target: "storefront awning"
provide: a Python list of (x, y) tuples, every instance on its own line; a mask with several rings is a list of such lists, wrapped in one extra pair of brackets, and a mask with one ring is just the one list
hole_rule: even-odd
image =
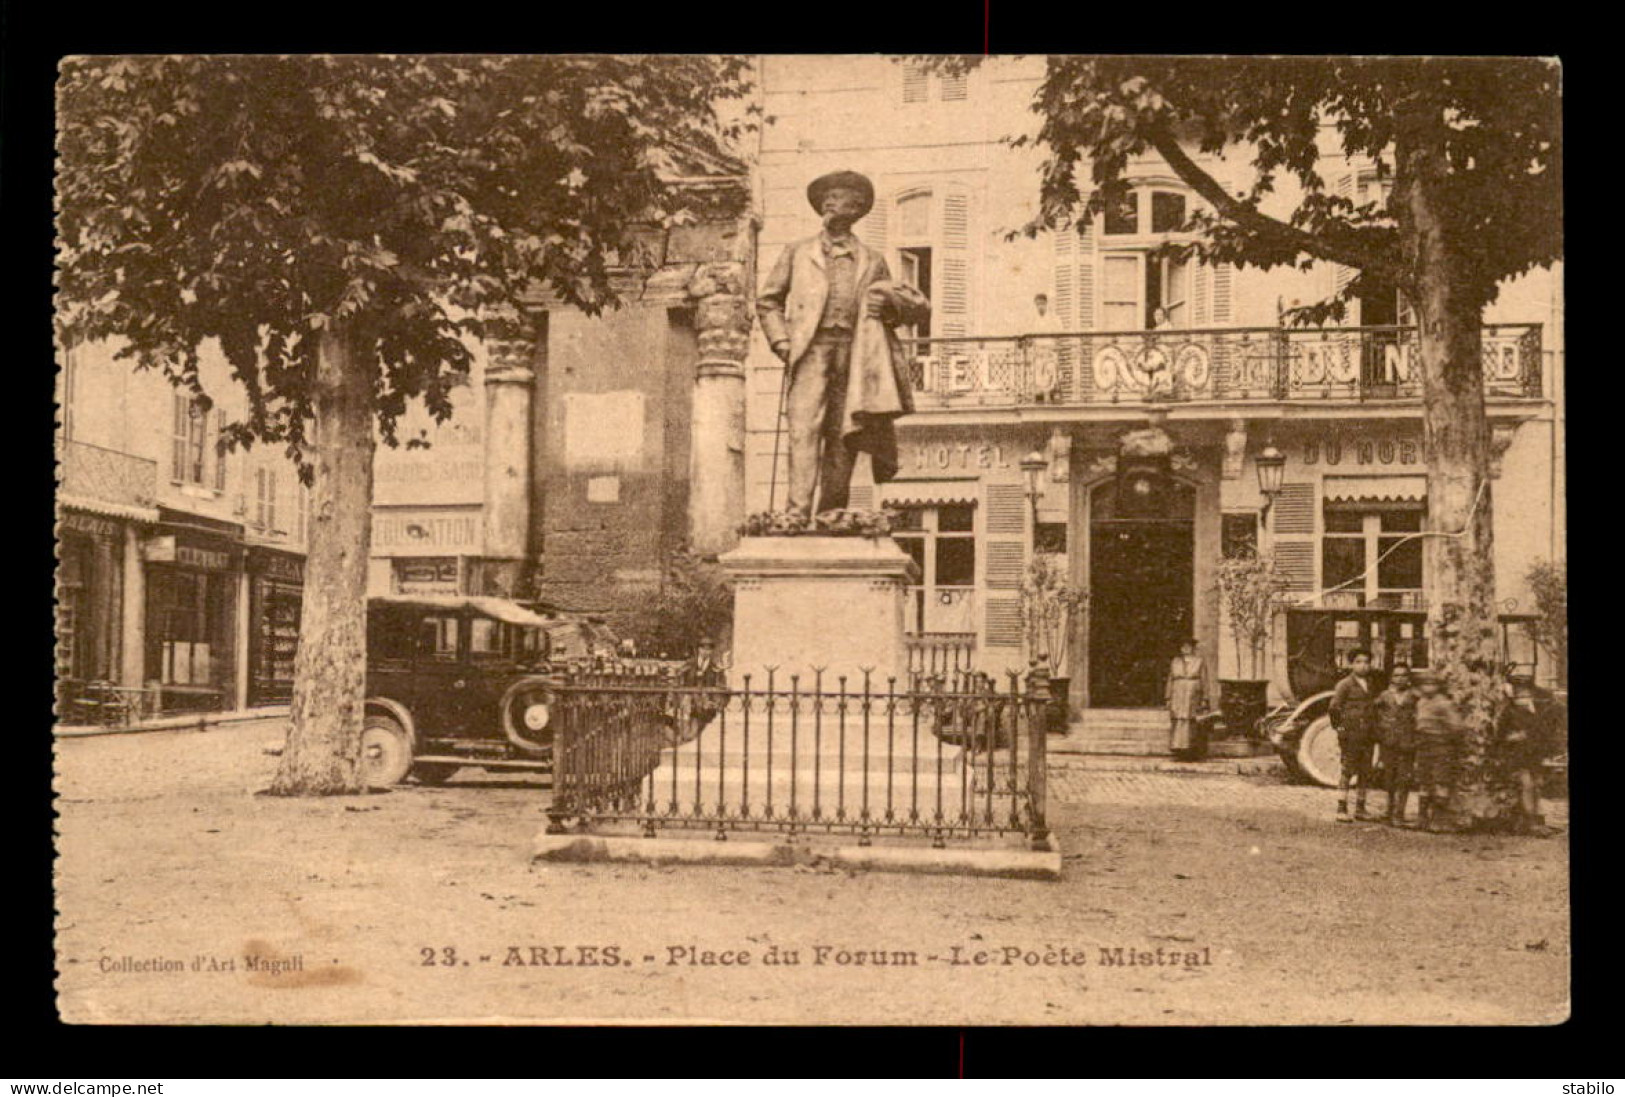
[(159, 511), (155, 508), (128, 504), (108, 502), (67, 494), (59, 494), (57, 498), (61, 507), (102, 516), (139, 522), (156, 523), (159, 519)]
[(917, 480), (898, 480), (879, 486), (880, 502), (899, 506), (928, 506), (958, 504), (976, 504), (979, 494), (979, 481), (974, 478), (965, 479)]
[(1396, 476), (1326, 476), (1323, 482), (1325, 501), (1332, 503), (1421, 502), (1426, 500), (1426, 476), (1400, 475)]

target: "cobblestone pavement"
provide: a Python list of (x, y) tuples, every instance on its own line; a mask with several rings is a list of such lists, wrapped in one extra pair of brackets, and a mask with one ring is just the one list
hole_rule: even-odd
[[(1334, 818), (1337, 790), (1290, 783), (1279, 772), (1255, 776), (1104, 771), (1063, 765), (1051, 767), (1048, 787), (1051, 797), (1060, 804), (1075, 805), (1102, 804), (1129, 806), (1181, 806), (1244, 811), (1281, 810), (1312, 818)], [(1550, 800), (1542, 802), (1546, 817), (1552, 825), (1567, 826), (1568, 801)], [(1385, 810), (1386, 798), (1378, 794), (1372, 798), (1372, 807)], [(1414, 796), (1409, 811), (1415, 812)]]

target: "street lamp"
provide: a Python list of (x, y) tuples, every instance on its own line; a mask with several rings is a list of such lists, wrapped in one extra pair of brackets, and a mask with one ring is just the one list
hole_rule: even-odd
[(1255, 458), (1256, 471), (1260, 493), (1264, 496), (1265, 502), (1260, 512), (1261, 522), (1267, 523), (1270, 511), (1276, 499), (1282, 491), (1282, 486), (1286, 456), (1272, 444), (1266, 446)]
[(1038, 522), (1038, 502), (1040, 494), (1040, 479), (1049, 462), (1041, 452), (1035, 450), (1030, 452), (1020, 460), (1019, 465), (1025, 478), (1027, 495), (1031, 506), (1033, 525), (1033, 546), (1036, 553), (1036, 529)]

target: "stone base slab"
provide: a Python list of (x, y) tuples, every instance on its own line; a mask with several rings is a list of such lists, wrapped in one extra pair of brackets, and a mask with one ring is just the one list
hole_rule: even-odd
[(541, 863), (636, 863), (661, 865), (804, 866), (907, 873), (964, 875), (1057, 881), (1061, 878), (1062, 853), (1052, 836), (1049, 850), (1039, 851), (1004, 848), (936, 848), (907, 845), (863, 846), (800, 841), (631, 837), (571, 834), (555, 835), (543, 832), (534, 839), (533, 861)]

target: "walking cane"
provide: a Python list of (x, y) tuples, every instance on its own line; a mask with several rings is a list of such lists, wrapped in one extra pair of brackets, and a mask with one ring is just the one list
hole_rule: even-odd
[(787, 406), (788, 386), (790, 382), (791, 364), (786, 360), (782, 373), (780, 397), (774, 431), (774, 447), (770, 478), (769, 514), (775, 509), (777, 476), (779, 467), (780, 440), (783, 434)]

